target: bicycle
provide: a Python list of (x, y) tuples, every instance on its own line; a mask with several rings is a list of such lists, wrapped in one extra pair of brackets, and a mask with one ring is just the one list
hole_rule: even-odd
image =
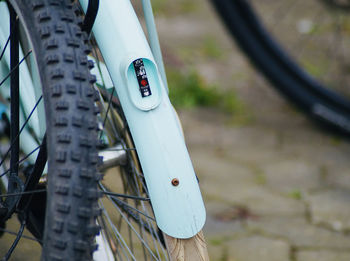
[[(241, 49), (253, 64), (284, 97), (295, 105), (312, 120), (343, 136), (348, 136), (350, 132), (350, 101), (344, 93), (344, 86), (347, 82), (346, 76), (347, 54), (342, 49), (341, 42), (346, 43), (347, 37), (345, 27), (346, 19), (342, 25), (342, 16), (346, 17), (349, 7), (349, 1), (323, 0), (318, 0), (312, 5), (311, 10), (316, 12), (317, 6), (326, 10), (321, 15), (322, 20), (313, 17), (299, 21), (299, 34), (293, 32), (289, 34), (297, 38), (319, 34), (324, 38), (316, 39), (313, 45), (301, 55), (296, 52), (292, 55), (286, 48), (287, 42), (301, 40), (288, 37), (284, 41), (283, 36), (286, 31), (273, 33), (273, 23), (282, 23), (285, 17), (294, 11), (294, 15), (301, 11), (293, 10), (298, 3), (291, 1), (283, 10), (283, 4), (279, 6), (276, 14), (277, 20), (268, 21), (264, 20), (264, 13), (260, 10), (263, 4), (262, 2), (246, 0), (227, 1), (212, 0), (211, 2)], [(335, 69), (328, 66), (316, 75), (312, 75), (312, 69), (318, 65), (326, 63), (321, 59), (313, 61), (308, 57), (308, 53), (324, 58), (327, 62), (333, 55), (339, 64), (334, 65)], [(329, 33), (334, 31), (339, 34), (339, 39), (335, 37), (335, 48), (316, 46), (318, 42), (328, 41)], [(324, 15), (329, 12), (328, 22)], [(299, 50), (303, 48), (302, 45), (295, 49)], [(269, 5), (270, 10), (275, 5)], [(339, 85), (337, 90), (337, 86), (329, 88), (333, 85)], [(332, 23), (332, 19), (337, 22)], [(321, 50), (316, 52), (313, 50)]]
[[(156, 34), (150, 2), (143, 0), (143, 4), (152, 51), (129, 1), (95, 0), (80, 0), (80, 6), (74, 1), (54, 0), (11, 0), (0, 2), (0, 54), (2, 145), (8, 146), (2, 154), (0, 165), (3, 169), (1, 180), (3, 185), (0, 204), (0, 231), (6, 234), (13, 233), (5, 227), (6, 221), (16, 212), (20, 222), (20, 230), (4, 255), (3, 260), (9, 260), (26, 227), (33, 235), (25, 237), (42, 244), (42, 260), (114, 260), (159, 259), (175, 258), (179, 255), (187, 255), (190, 260), (206, 260), (207, 256), (203, 237), (201, 232), (205, 219), (205, 211), (196, 177), (185, 145), (181, 127), (166, 91), (166, 81)], [(193, 243), (198, 252), (193, 254)]]

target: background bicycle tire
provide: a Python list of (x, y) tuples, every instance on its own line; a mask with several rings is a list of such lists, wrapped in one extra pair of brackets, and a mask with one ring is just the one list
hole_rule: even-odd
[[(350, 130), (349, 114), (350, 102), (344, 95), (325, 86), (335, 86), (334, 89), (344, 91), (347, 84), (346, 59), (347, 53), (345, 45), (348, 41), (346, 30), (344, 25), (347, 20), (345, 11), (334, 2), (335, 8), (320, 1), (317, 7), (317, 1), (310, 5), (311, 11), (302, 14), (292, 13), (293, 8), (297, 9), (298, 2), (283, 9), (283, 4), (277, 7), (271, 6), (271, 12), (276, 19), (269, 22), (262, 16), (258, 14), (261, 7), (252, 1), (212, 1), (235, 39), (242, 49), (258, 69), (284, 97), (293, 103), (311, 118), (337, 131), (347, 135)], [(293, 26), (287, 22), (284, 30), (290, 33), (289, 39), (300, 52), (295, 51), (292, 55), (287, 52), (287, 47), (293, 50), (288, 41), (283, 39), (281, 30), (276, 33), (279, 40), (284, 40), (284, 45), (280, 45), (273, 37), (271, 31), (276, 23), (282, 23), (291, 16), (295, 18), (304, 16), (309, 18), (304, 20), (298, 18), (297, 30), (293, 30)], [(323, 72), (318, 76), (321, 80), (310, 74), (318, 70)], [(310, 24), (306, 32), (306, 22)], [(318, 15), (312, 16), (312, 10)], [(309, 41), (305, 40), (308, 35), (310, 39)], [(298, 43), (299, 38), (303, 43)], [(331, 14), (327, 17), (327, 11)], [(341, 21), (342, 16), (345, 22)], [(298, 61), (292, 57), (297, 57)]]

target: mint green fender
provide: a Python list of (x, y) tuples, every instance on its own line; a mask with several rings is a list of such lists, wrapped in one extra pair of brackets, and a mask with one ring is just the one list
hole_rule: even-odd
[[(196, 176), (176, 117), (147, 41), (131, 4), (128, 0), (102, 0), (100, 6), (93, 31), (104, 59), (122, 106), (133, 137), (145, 178), (157, 223), (160, 229), (167, 234), (176, 238), (188, 238), (197, 234), (202, 228), (205, 222), (206, 213)], [(143, 98), (141, 95), (133, 64), (134, 61), (142, 57), (147, 74), (152, 95)], [(81, 4), (86, 11), (88, 0), (80, 0)], [(176, 178), (180, 183), (176, 186), (171, 183)]]

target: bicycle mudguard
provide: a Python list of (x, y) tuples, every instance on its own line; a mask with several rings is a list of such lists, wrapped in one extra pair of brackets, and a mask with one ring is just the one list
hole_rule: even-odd
[[(175, 238), (189, 238), (197, 234), (204, 226), (206, 214), (204, 205), (195, 173), (176, 117), (152, 54), (140, 24), (130, 2), (125, 0), (105, 0), (100, 2), (99, 11), (93, 29), (94, 34), (117, 92), (136, 147), (146, 182), (157, 224), (162, 231)], [(88, 0), (80, 0), (83, 10), (87, 8)]]

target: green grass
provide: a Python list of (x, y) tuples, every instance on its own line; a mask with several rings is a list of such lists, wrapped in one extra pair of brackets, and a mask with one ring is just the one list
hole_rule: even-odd
[(297, 200), (301, 200), (302, 198), (302, 194), (300, 190), (299, 189), (295, 189), (291, 191), (288, 193), (288, 195), (289, 197)]
[(209, 239), (209, 244), (210, 244), (214, 246), (218, 246), (222, 245), (225, 241), (225, 239), (223, 238), (211, 238), (213, 239)]
[(170, 98), (174, 106), (180, 108), (191, 108), (199, 106), (207, 107), (214, 106), (218, 105), (222, 96), (219, 92), (216, 87), (212, 85), (208, 85), (203, 79), (196, 71), (192, 70), (187, 73), (182, 73), (177, 70), (168, 70), (167, 74), (168, 78), (170, 93), (169, 92)]
[(244, 103), (239, 98), (237, 94), (233, 89), (228, 91), (221, 91), (216, 85), (208, 84), (198, 72), (192, 69), (187, 72), (182, 72), (178, 70), (168, 68), (167, 73), (168, 81), (170, 90), (169, 95), (173, 105), (177, 108), (181, 108), (188, 109), (198, 107), (210, 107), (215, 108), (225, 113), (227, 113), (233, 116), (229, 123), (231, 124), (240, 125), (250, 122), (251, 118), (251, 114), (247, 109)]
[(153, 0), (151, 1), (152, 5), (152, 8), (155, 15), (160, 14), (166, 13), (168, 2), (167, 0)]

